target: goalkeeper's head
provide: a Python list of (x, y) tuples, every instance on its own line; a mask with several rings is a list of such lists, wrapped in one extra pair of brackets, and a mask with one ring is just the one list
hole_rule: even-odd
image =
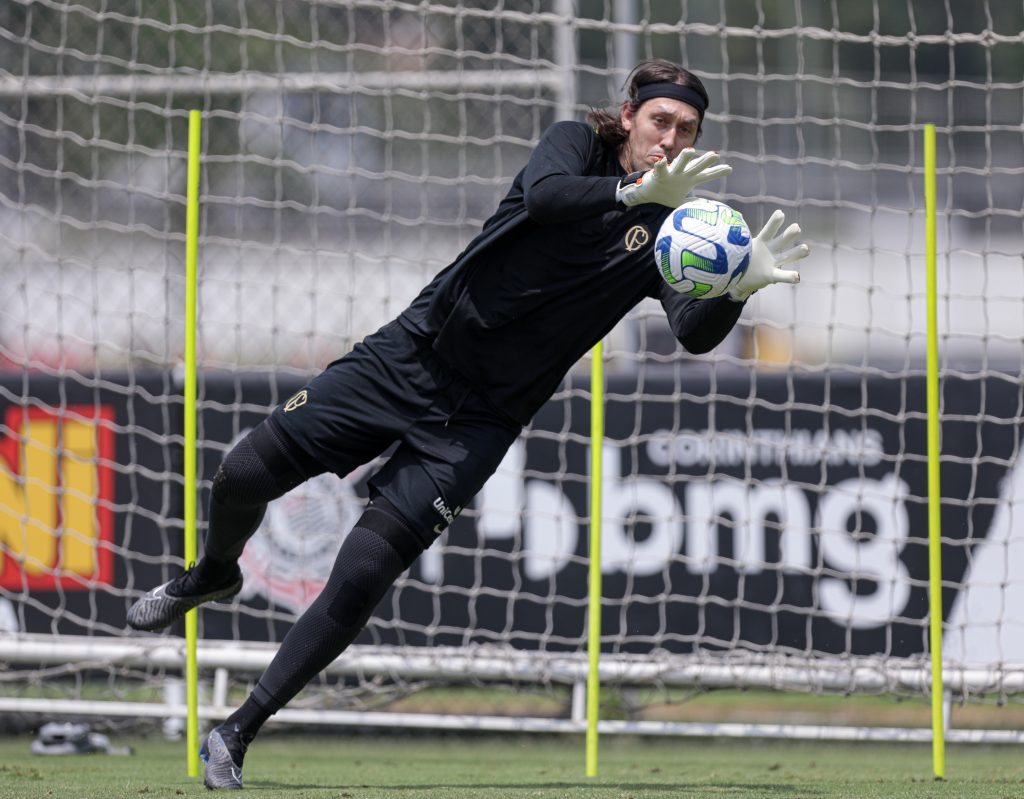
[(620, 148), (627, 171), (642, 171), (650, 168), (660, 158), (674, 158), (682, 149), (693, 146), (700, 135), (703, 119), (709, 104), (708, 94), (699, 78), (684, 68), (663, 58), (641, 61), (631, 72), (626, 84), (626, 98), (617, 115), (605, 110), (594, 110), (587, 116), (599, 137), (608, 145)]

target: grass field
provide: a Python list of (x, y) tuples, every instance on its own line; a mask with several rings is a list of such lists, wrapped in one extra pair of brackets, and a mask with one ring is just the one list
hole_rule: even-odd
[[(946, 782), (932, 781), (929, 746), (672, 739), (604, 738), (598, 779), (583, 777), (583, 741), (575, 737), (426, 737), (327, 735), (314, 737), (270, 732), (253, 745), (245, 765), (246, 796), (306, 799), (469, 799), (476, 796), (485, 799), (667, 799), (671, 797), (718, 797), (812, 799), (891, 797), (911, 799), (938, 797), (1015, 799), (1024, 795), (1024, 758), (1017, 747), (948, 747)], [(0, 796), (4, 799), (117, 799), (208, 795), (199, 779), (187, 778), (183, 744), (152, 737), (138, 742), (114, 737), (114, 744), (132, 743), (137, 751), (131, 757), (91, 756), (40, 758), (29, 755), (30, 736), (0, 737)]]

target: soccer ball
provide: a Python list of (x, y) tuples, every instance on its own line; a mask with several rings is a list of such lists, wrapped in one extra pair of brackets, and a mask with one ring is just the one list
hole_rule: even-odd
[(654, 250), (657, 267), (664, 280), (676, 291), (694, 298), (707, 299), (721, 296), (742, 277), (748, 268), (751, 249), (751, 237), (749, 229), (741, 214), (727, 205), (711, 199), (698, 198), (689, 201), (677, 208), (666, 218), (659, 231)]

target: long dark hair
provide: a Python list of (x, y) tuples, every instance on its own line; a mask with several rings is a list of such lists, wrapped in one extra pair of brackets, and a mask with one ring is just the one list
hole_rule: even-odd
[[(637, 91), (644, 85), (658, 83), (674, 83), (691, 88), (703, 98), (706, 106), (709, 105), (707, 92), (699, 78), (688, 70), (670, 61), (663, 59), (653, 59), (640, 62), (632, 71), (627, 79), (626, 99), (623, 105), (628, 105), (635, 114), (642, 103), (637, 99)], [(621, 109), (616, 113), (602, 109), (592, 109), (585, 119), (594, 127), (598, 136), (608, 145), (617, 147), (627, 140), (629, 134), (621, 125)], [(699, 139), (703, 120), (702, 113), (697, 133)]]

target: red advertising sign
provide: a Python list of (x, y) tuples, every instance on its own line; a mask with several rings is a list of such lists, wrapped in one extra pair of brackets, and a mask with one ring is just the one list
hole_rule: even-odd
[(98, 583), (111, 584), (113, 577), (113, 504), (114, 410), (107, 405), (71, 405), (60, 408), (7, 407), (0, 430), (0, 587), (17, 591), (51, 590), (84, 591)]

